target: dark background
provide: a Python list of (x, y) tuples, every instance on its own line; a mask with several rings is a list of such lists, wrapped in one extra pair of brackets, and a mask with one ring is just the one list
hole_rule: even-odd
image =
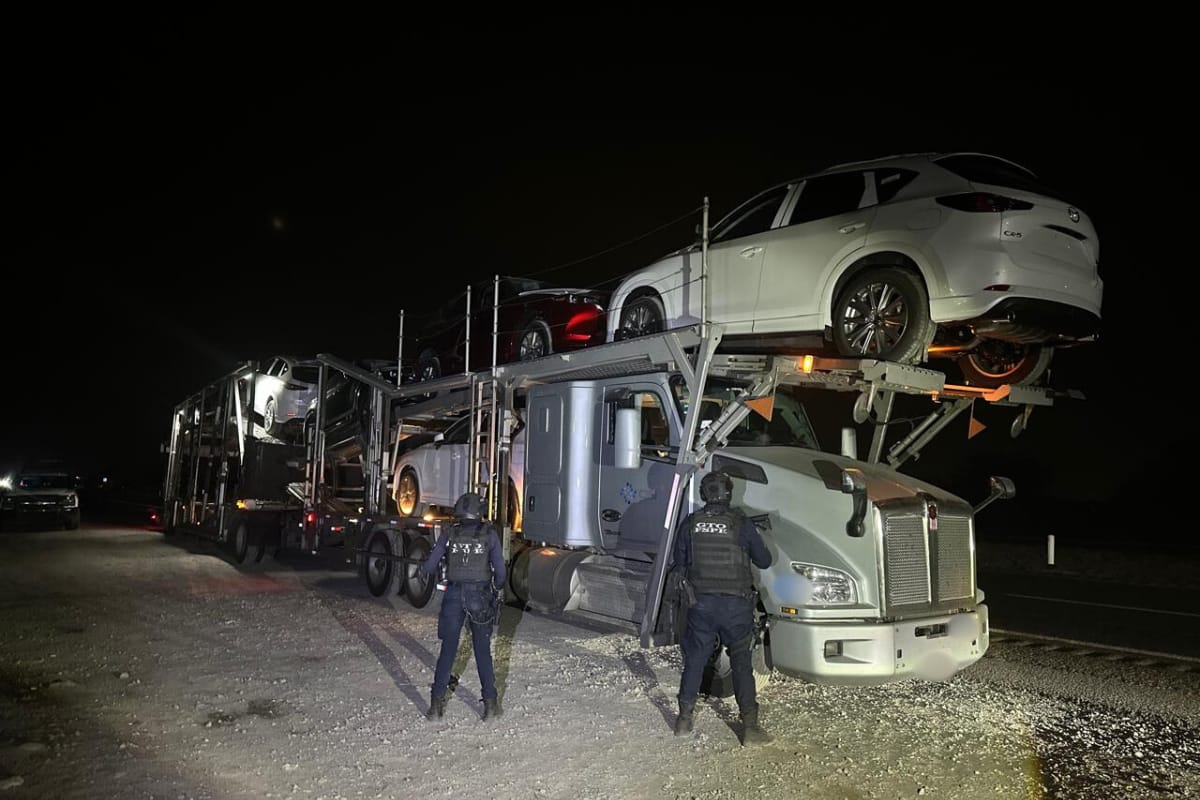
[(1007, 436), (1012, 410), (978, 409), (987, 430), (968, 443), (965, 420), (908, 470), (979, 500), (991, 473), (1015, 478), (1020, 496), (985, 512), (997, 530), (1166, 538), (1179, 543), (1170, 507), (1195, 445), (1185, 384), (1196, 324), (1187, 248), (1193, 211), (1185, 197), (1187, 106), (1182, 53), (1149, 47), (1137, 59), (1087, 36), (1081, 54), (1063, 50), (1076, 36), (986, 41), (940, 36), (936, 45), (891, 39), (884, 23), (850, 36), (819, 35), (745, 52), (697, 39), (664, 31), (658, 38), (621, 43), (584, 37), (589, 25), (544, 22), (552, 36), (526, 29), (521, 39), (485, 29), (390, 27), (383, 37), (366, 18), (350, 26), (305, 32), (135, 22), (14, 29), (7, 54), (8, 204), (2, 294), (5, 366), (0, 381), (0, 472), (31, 458), (60, 458), (80, 473), (130, 485), (157, 486), (173, 405), (241, 360), (328, 352), (348, 357), (394, 357), (400, 309), (414, 326), (429, 307), (494, 274), (536, 275), (563, 285), (614, 287), (620, 276), (691, 240), (698, 214), (656, 231), (711, 198), (714, 218), (767, 185), (836, 163), (905, 152), (959, 150), (990, 152), (1027, 165), (1090, 214), (1099, 232), (1105, 293), (1102, 341), (1057, 355), (1051, 380), (1087, 396), (1035, 412), (1023, 437)]

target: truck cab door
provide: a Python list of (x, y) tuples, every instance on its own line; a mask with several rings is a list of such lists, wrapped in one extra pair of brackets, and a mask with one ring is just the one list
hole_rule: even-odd
[[(598, 523), (606, 544), (652, 551), (659, 541), (674, 475), (674, 466), (678, 451), (677, 427), (671, 424), (671, 410), (660, 386), (635, 387), (625, 399), (606, 402), (605, 435), (602, 446), (598, 512)], [(640, 449), (640, 463), (635, 467), (622, 466), (616, 452), (622, 444), (618, 436), (617, 410), (621, 408), (635, 408), (640, 412), (636, 446)]]

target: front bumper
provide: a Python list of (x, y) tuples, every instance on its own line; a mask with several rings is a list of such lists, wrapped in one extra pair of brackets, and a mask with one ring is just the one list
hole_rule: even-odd
[(28, 508), (6, 509), (0, 510), (0, 527), (9, 528), (27, 528), (39, 530), (66, 528), (78, 528), (80, 523), (80, 512), (78, 508), (46, 507), (44, 508)]
[(979, 604), (973, 611), (890, 623), (832, 624), (772, 617), (769, 628), (772, 666), (782, 672), (816, 684), (835, 685), (873, 685), (911, 678), (944, 680), (979, 660), (988, 648), (990, 640), (987, 605)]

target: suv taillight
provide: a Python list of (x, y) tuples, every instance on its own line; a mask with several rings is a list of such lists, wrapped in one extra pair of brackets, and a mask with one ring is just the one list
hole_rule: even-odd
[(1016, 210), (1028, 210), (1033, 208), (1033, 203), (984, 192), (975, 192), (939, 197), (935, 199), (941, 205), (960, 211), (983, 213), (997, 213)]
[(600, 322), (605, 314), (599, 307), (588, 307), (574, 314), (567, 322), (565, 328), (565, 334), (568, 341), (587, 341), (602, 330)]

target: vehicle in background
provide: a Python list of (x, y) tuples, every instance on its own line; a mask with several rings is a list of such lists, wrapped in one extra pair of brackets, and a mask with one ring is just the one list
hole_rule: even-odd
[(269, 360), (264, 368), (256, 374), (254, 392), (254, 413), (267, 436), (276, 437), (292, 434), (289, 438), (298, 438), (306, 413), (318, 393), (319, 362), (289, 356), (278, 356)]
[[(339, 370), (331, 367), (326, 372), (324, 391), (325, 408), (323, 422), (326, 445), (335, 448), (351, 442), (364, 446), (366, 433), (370, 426), (371, 398), (370, 388)], [(352, 364), (395, 385), (398, 366), (395, 359), (357, 359)], [(310, 430), (315, 424), (319, 403), (315, 391), (305, 414), (305, 427)], [(410, 383), (414, 377), (413, 369), (406, 365), (402, 373), (402, 383)]]
[[(499, 304), (494, 303), (495, 291), (492, 280), (472, 286), (470, 294), (470, 367), (472, 371), (490, 368), (492, 364), (494, 320), (496, 329), (496, 364), (531, 360), (555, 353), (576, 350), (605, 341), (605, 311), (606, 293), (589, 289), (558, 288), (546, 282), (525, 278), (501, 276), (499, 280)], [(423, 326), (429, 333), (416, 337), (416, 376), (422, 380), (464, 372), (467, 358), (467, 307), (465, 293), (437, 309), (433, 319)]]
[(702, 246), (695, 242), (624, 278), (609, 303), (608, 338), (613, 341), (699, 323), (703, 297), (708, 321), (724, 325), (723, 346), (731, 352), (795, 353), (825, 347), (844, 357), (864, 357), (918, 365), (930, 358), (953, 358), (966, 383), (981, 386), (1034, 384), (1046, 373), (1054, 350), (1096, 338), (1100, 324), (1103, 283), (1098, 273), (1099, 241), (1089, 216), (1022, 166), (998, 157), (974, 153), (905, 155), (843, 165), (771, 187), (746, 201), (712, 227), (707, 250), (707, 278), (701, 283)]
[(60, 528), (77, 529), (80, 524), (80, 508), (77, 481), (73, 475), (65, 472), (25, 472), (0, 484), (0, 527), (27, 526), (42, 529)]

